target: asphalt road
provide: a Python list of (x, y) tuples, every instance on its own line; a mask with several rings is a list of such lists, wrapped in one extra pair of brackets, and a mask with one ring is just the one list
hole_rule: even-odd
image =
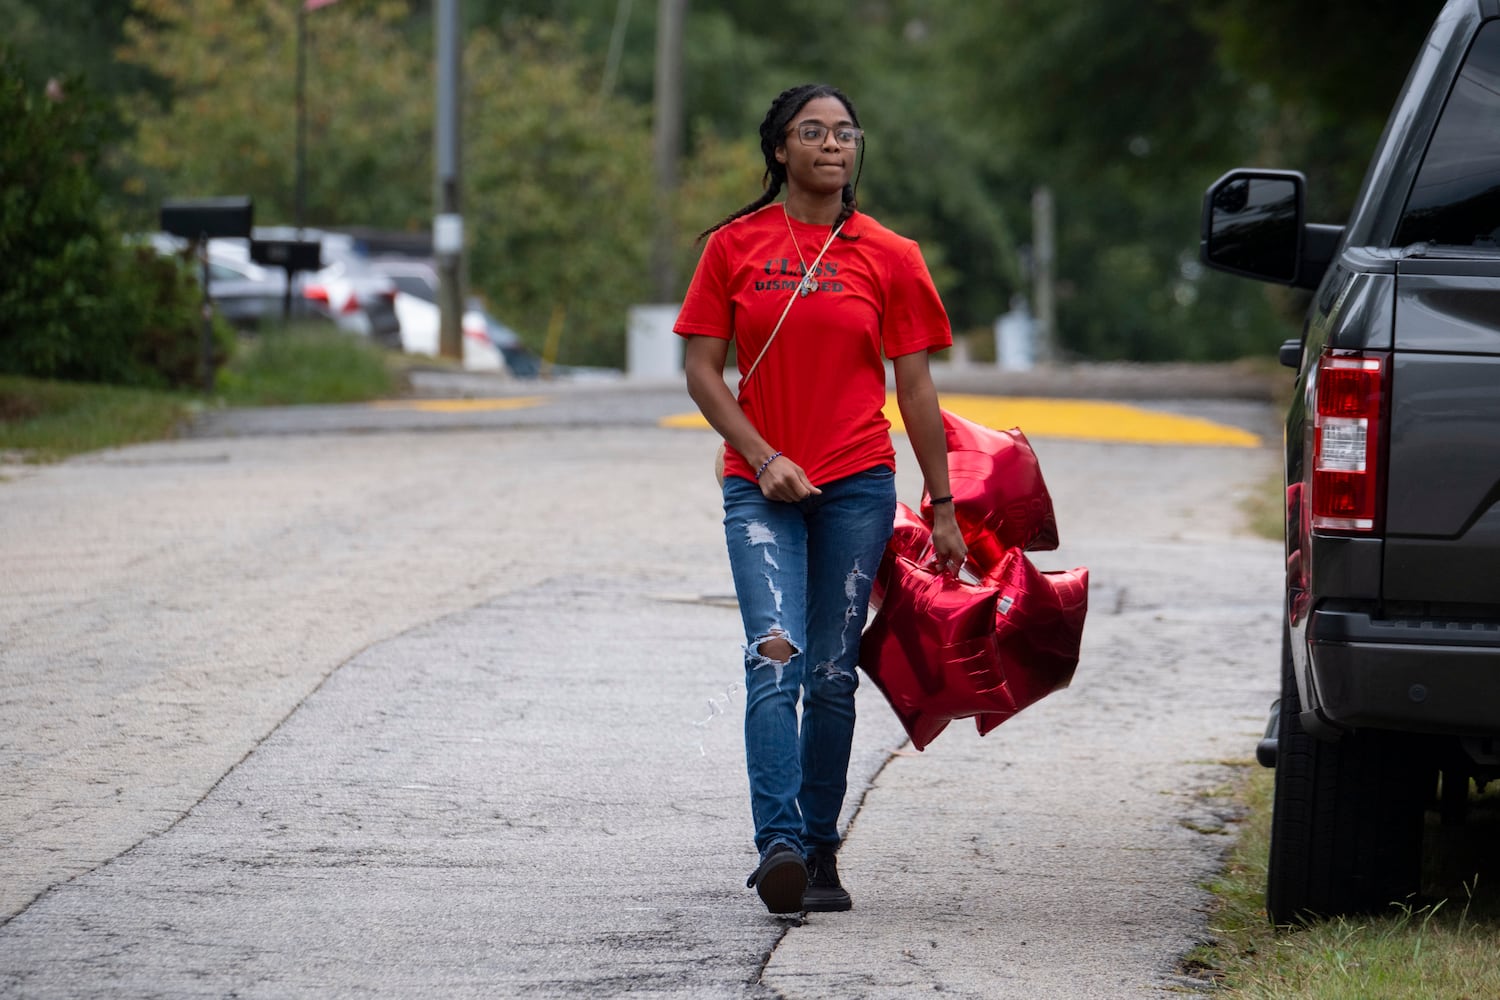
[[(753, 863), (740, 743), (738, 631), (710, 468), (712, 434), (658, 427), (659, 418), (690, 408), (679, 387), (573, 387), (537, 406), (464, 410), (348, 409), (217, 415), (194, 438), (82, 457), (0, 482), (0, 754), (11, 777), (0, 790), (0, 994), (9, 997), (912, 997), (1123, 997), (1181, 995), (1177, 958), (1207, 933), (1202, 890), (1235, 832), (1223, 785), (1249, 760), (1276, 682), (1279, 545), (1246, 535), (1239, 501), (1276, 469), (1271, 448), (1136, 445), (1032, 436), (1055, 500), (1064, 549), (1034, 557), (1041, 568), (1090, 567), (1091, 608), (1075, 682), (982, 739), (960, 722), (916, 755), (871, 683), (863, 686), (842, 866), (856, 909), (789, 922), (767, 916), (743, 882)], [(1153, 399), (1153, 410), (1203, 415), (1274, 435), (1265, 403)], [(901, 498), (916, 501), (915, 463), (900, 440)]]

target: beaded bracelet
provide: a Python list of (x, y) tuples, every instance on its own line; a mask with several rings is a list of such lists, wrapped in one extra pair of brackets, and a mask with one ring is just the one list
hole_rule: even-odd
[(755, 474), (755, 478), (758, 483), (762, 475), (773, 461), (777, 458), (782, 456), (782, 451), (777, 451), (767, 458), (761, 465)]
[(941, 497), (931, 498), (929, 502), (931, 506), (947, 503), (953, 503), (954, 498), (951, 494)]

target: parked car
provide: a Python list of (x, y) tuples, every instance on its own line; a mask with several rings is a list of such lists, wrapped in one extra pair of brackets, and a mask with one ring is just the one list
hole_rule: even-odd
[(250, 330), (281, 316), (285, 306), (286, 275), (270, 271), (250, 261), (229, 261), (212, 255), (208, 261), (209, 296), (222, 316), (237, 329)]
[[(396, 286), (395, 307), (401, 326), (402, 351), (435, 357), (440, 356), (440, 310), (438, 304), (439, 276), (435, 263), (429, 259), (378, 255), (370, 259), (370, 267), (390, 279)], [(496, 371), (505, 369), (504, 360), (499, 351), (482, 331), (463, 326), (462, 331), (462, 362), (465, 370)]]
[(391, 279), (398, 291), (431, 303), (436, 303), (439, 289), (439, 276), (435, 262), (426, 259), (384, 256), (376, 256), (369, 259), (371, 268)]
[[(218, 313), (235, 328), (244, 331), (255, 331), (267, 323), (281, 322), (287, 310), (285, 273), (278, 268), (267, 268), (250, 261), (247, 248), (228, 245), (236, 241), (209, 241), (208, 284), (209, 297)], [(155, 233), (142, 238), (163, 255), (183, 255), (190, 247), (185, 239), (163, 233)], [(312, 315), (298, 296), (290, 302), (293, 316)], [(195, 277), (201, 277), (202, 267), (195, 261), (192, 268)]]
[[(513, 328), (496, 318), (478, 298), (470, 297), (463, 320), (464, 367), (472, 369), (494, 370), (502, 369), (519, 378), (534, 378), (543, 375), (573, 378), (590, 377), (612, 379), (621, 376), (618, 370), (558, 365), (544, 366), (542, 360)], [(439, 319), (436, 305), (439, 277), (435, 262), (427, 258), (392, 256), (371, 257), (371, 266), (392, 279), (397, 286), (396, 308), (401, 321), (403, 346), (407, 352), (437, 356), (438, 352)]]
[(463, 318), (466, 341), (473, 334), (488, 339), (503, 357), (505, 369), (518, 378), (536, 378), (543, 372), (541, 360), (513, 329), (493, 316), (479, 299), (470, 299)]
[[(396, 286), (391, 279), (373, 269), (366, 258), (361, 255), (353, 238), (341, 233), (308, 229), (299, 231), (292, 227), (256, 227), (252, 236), (260, 240), (286, 240), (299, 239), (320, 242), (323, 267), (315, 272), (300, 272), (294, 276), (294, 297), (300, 299), (303, 313), (328, 318), (344, 330), (364, 336), (384, 347), (399, 350), (401, 346), (399, 319), (395, 310)], [(215, 239), (209, 241), (210, 259), (249, 264), (249, 241), (241, 239)], [(276, 268), (264, 268), (267, 273), (278, 275), (284, 281), (284, 273)]]
[(482, 329), (503, 355), (507, 370), (516, 377), (525, 379), (543, 377), (570, 380), (613, 381), (623, 377), (619, 369), (589, 366), (546, 364), (515, 330), (491, 314), (480, 299), (471, 299), (465, 318), (466, 329)]
[[(396, 307), (401, 318), (403, 350), (408, 353), (436, 357), (440, 355), (440, 310), (438, 304), (405, 292), (397, 292)], [(461, 326), (462, 363), (465, 370), (482, 371), (502, 371), (506, 369), (505, 359), (499, 350), (487, 336), (482, 326), (469, 321), (466, 316)]]
[[(395, 308), (396, 284), (391, 278), (376, 271), (358, 251), (356, 242), (346, 234), (286, 227), (257, 227), (252, 235), (259, 240), (304, 240), (319, 241), (323, 266), (319, 270), (294, 274), (289, 319), (327, 319), (346, 331), (364, 336), (385, 347), (401, 350), (400, 324)], [(285, 295), (287, 273), (278, 267), (266, 267), (251, 260), (249, 239), (217, 238), (208, 241), (210, 297), (224, 317), (240, 329), (252, 329), (268, 321), (279, 322), (289, 312)], [(186, 240), (159, 232), (148, 237), (159, 253), (183, 253), (189, 248)]]
[(1297, 370), (1297, 386), (1285, 423), (1286, 577), (1280, 696), (1258, 756), (1276, 769), (1266, 906), (1272, 921), (1373, 910), (1408, 901), (1421, 887), (1425, 813), (1435, 805), (1444, 824), (1463, 822), (1472, 784), (1500, 779), (1500, 412), (1500, 5), (1493, 0), (1448, 0), (1438, 16), (1389, 117), (1352, 213), (1343, 226), (1309, 224), (1304, 217), (1304, 176), (1290, 171), (1236, 170), (1214, 182), (1203, 199), (1202, 258), (1210, 267), (1315, 291), (1300, 337), (1282, 346), (1281, 361)]
[[(394, 304), (401, 326), (401, 340), (403, 352), (437, 357), (440, 353), (440, 314), (438, 304), (439, 277), (435, 262), (425, 259), (383, 255), (371, 258), (369, 263), (372, 269), (391, 279), (396, 289)], [(497, 353), (483, 338), (466, 338), (463, 343), (464, 367), (476, 370), (495, 370), (503, 365)]]

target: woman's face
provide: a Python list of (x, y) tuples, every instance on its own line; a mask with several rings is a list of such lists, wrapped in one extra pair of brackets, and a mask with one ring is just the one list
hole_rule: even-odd
[[(787, 167), (788, 187), (820, 195), (840, 193), (850, 180), (858, 148), (841, 146), (834, 135), (835, 128), (855, 126), (846, 106), (837, 98), (825, 96), (811, 99), (794, 115), (775, 152), (777, 160)], [(814, 145), (805, 144), (800, 134), (800, 127), (805, 125), (821, 125), (825, 127), (821, 142)]]

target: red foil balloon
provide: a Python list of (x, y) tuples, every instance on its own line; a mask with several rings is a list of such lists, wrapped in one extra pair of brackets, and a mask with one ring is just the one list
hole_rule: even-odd
[(1087, 604), (1088, 570), (1040, 572), (1022, 550), (1056, 548), (1058, 537), (1053, 508), (1034, 452), (1020, 430), (995, 431), (945, 412), (951, 483), (957, 518), (979, 579), (958, 580), (935, 569), (932, 564), (930, 498), (924, 493), (920, 516), (898, 503), (893, 533), (874, 583), (871, 606), (878, 610), (862, 639), (860, 664), (886, 697), (918, 750), (924, 749), (953, 719), (973, 717), (982, 736), (1022, 709), (1070, 683), (1077, 665)]
[(1011, 711), (981, 713), (975, 718), (979, 735), (984, 735), (1021, 709), (1070, 684), (1080, 655), (1082, 632), (1087, 610), (1088, 569), (1081, 567), (1066, 571), (1043, 572), (1037, 569), (1020, 549), (1010, 549), (1002, 565), (986, 576), (986, 584), (997, 587), (996, 639), (999, 668), (1015, 705)]
[[(931, 555), (931, 526), (915, 512), (904, 504), (897, 502), (894, 529), (883, 559), (882, 567), (895, 555), (903, 556), (917, 563), (925, 563)], [(878, 571), (872, 587), (870, 610), (878, 610), (882, 603), (884, 594), (883, 581), (888, 574), (883, 571)]]
[[(950, 482), (957, 518), (975, 560), (991, 566), (1000, 560), (1004, 548), (1015, 547), (1035, 551), (1056, 550), (1059, 541), (1053, 508), (1035, 453), (1021, 430), (996, 431), (943, 410), (942, 415), (946, 433)], [(921, 516), (931, 523), (930, 496), (924, 492), (921, 503)]]
[(884, 603), (863, 636), (860, 664), (886, 697), (916, 747), (921, 751), (954, 719), (974, 717), (981, 735), (1042, 697), (1069, 684), (1076, 668), (1087, 601), (1087, 569), (1045, 574), (1035, 568), (1020, 549), (1010, 549), (1002, 565), (976, 585), (968, 583), (895, 554), (881, 568), (887, 575)]

